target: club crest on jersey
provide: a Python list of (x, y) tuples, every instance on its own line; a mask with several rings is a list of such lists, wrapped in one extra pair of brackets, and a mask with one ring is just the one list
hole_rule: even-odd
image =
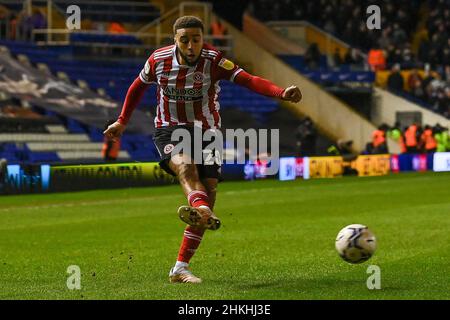
[(167, 154), (171, 153), (173, 151), (174, 147), (174, 145), (173, 144), (169, 144), (165, 146), (164, 149), (164, 153)]
[(222, 58), (218, 64), (221, 67), (226, 70), (228, 70), (228, 71), (233, 69), (234, 67), (234, 63), (229, 60), (228, 60), (224, 58)]
[(195, 72), (193, 76), (194, 83), (195, 82), (199, 83), (203, 82), (204, 77), (202, 72)]

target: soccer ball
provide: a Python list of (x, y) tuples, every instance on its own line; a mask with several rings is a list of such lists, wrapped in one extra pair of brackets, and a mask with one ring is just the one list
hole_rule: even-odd
[(340, 231), (337, 236), (335, 246), (340, 256), (346, 261), (353, 264), (361, 263), (366, 261), (374, 254), (376, 247), (376, 240), (374, 234), (367, 228), (369, 227), (359, 224), (353, 224), (347, 226)]

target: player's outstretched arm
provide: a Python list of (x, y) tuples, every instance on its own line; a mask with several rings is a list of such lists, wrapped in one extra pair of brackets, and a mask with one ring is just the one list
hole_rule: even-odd
[(266, 96), (278, 98), (296, 103), (301, 102), (302, 96), (300, 89), (296, 86), (291, 86), (285, 89), (279, 87), (270, 81), (260, 77), (254, 76), (242, 70), (242, 71), (238, 73), (233, 82), (246, 87), (251, 90), (255, 92)]
[(149, 86), (149, 84), (144, 83), (138, 76), (132, 84), (128, 90), (123, 106), (122, 111), (117, 121), (108, 127), (103, 133), (107, 138), (114, 140), (120, 137), (124, 132), (134, 110), (137, 106), (141, 100), (145, 91)]

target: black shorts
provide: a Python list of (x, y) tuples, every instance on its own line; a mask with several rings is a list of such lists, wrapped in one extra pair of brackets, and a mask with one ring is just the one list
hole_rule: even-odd
[[(172, 133), (177, 129), (185, 129), (189, 132), (191, 139), (190, 150), (185, 150), (185, 153), (191, 156), (191, 159), (194, 159), (194, 128), (191, 126), (174, 126), (170, 127), (157, 128), (153, 138), (154, 143), (158, 150), (161, 160), (159, 163), (162, 169), (175, 177), (176, 175), (170, 168), (168, 164), (173, 154), (172, 152), (174, 147), (182, 141), (172, 140)], [(205, 162), (202, 156), (201, 158), (201, 164), (197, 164), (197, 167), (200, 179), (213, 178), (222, 181), (223, 179), (221, 175), (221, 165), (217, 163), (219, 161), (210, 160)], [(205, 152), (206, 148), (211, 142), (209, 141), (202, 141), (202, 152)], [(218, 151), (220, 159), (221, 157), (220, 150), (213, 149), (215, 150), (209, 150), (210, 153), (216, 156)], [(203, 134), (206, 130), (202, 130)], [(176, 152), (179, 154), (184, 152)]]

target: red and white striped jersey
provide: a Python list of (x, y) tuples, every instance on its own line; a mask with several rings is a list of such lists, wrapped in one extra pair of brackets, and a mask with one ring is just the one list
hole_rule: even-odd
[(230, 61), (224, 58), (220, 52), (208, 44), (204, 44), (199, 60), (195, 66), (180, 65), (177, 58), (175, 45), (168, 46), (154, 51), (146, 63), (139, 76), (140, 80), (147, 84), (157, 84), (157, 107), (155, 121), (156, 128), (178, 125), (193, 124), (205, 129), (212, 128), (221, 128), (221, 119), (219, 113), (220, 108), (218, 97), (220, 91), (219, 80), (226, 80), (233, 81), (236, 76), (242, 69)]

